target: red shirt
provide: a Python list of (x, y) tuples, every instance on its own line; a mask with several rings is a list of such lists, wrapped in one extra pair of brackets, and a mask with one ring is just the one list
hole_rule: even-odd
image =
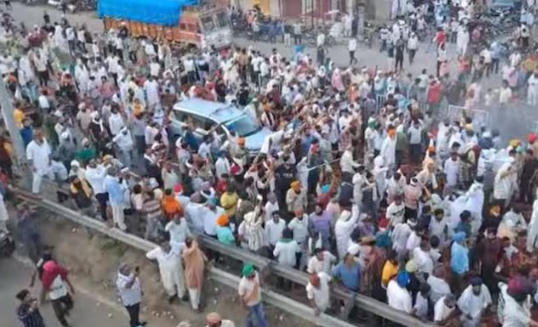
[(227, 187), (227, 180), (223, 179), (219, 179), (216, 184), (216, 190), (219, 194), (223, 194), (226, 191)]
[(435, 42), (436, 42), (438, 46), (446, 41), (446, 36), (444, 32), (442, 31), (438, 31), (435, 36)]
[(434, 83), (429, 86), (427, 96), (427, 103), (431, 104), (435, 104), (439, 102), (441, 99), (441, 84), (439, 83)]

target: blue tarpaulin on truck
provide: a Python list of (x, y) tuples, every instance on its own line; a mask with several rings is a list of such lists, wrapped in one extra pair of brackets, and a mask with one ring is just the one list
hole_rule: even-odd
[(187, 5), (197, 5), (200, 0), (99, 0), (97, 13), (100, 18), (109, 18), (122, 20), (126, 20), (143, 23), (164, 26), (178, 26), (182, 8)]

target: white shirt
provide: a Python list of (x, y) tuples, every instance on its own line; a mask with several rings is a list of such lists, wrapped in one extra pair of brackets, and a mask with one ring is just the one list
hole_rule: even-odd
[(388, 284), (387, 289), (387, 294), (388, 302), (389, 306), (397, 310), (405, 312), (409, 314), (413, 311), (412, 299), (411, 295), (406, 289), (399, 286), (395, 280), (391, 280)]
[(67, 289), (65, 285), (65, 283), (60, 275), (58, 275), (53, 281), (50, 286), (49, 292), (49, 296), (50, 300), (56, 300), (62, 297), (67, 295)]
[(421, 295), (423, 294), (419, 293), (416, 296), (415, 306), (414, 307), (416, 316), (420, 318), (427, 318), (428, 314), (428, 298)]
[(190, 59), (186, 59), (183, 63), (184, 67), (186, 72), (194, 72), (195, 70), (195, 65), (194, 60)]
[(529, 89), (534, 90), (538, 90), (538, 77), (534, 77), (536, 76), (534, 74), (530, 76), (528, 80), (528, 85)]
[(405, 205), (403, 201), (401, 201), (400, 205), (397, 205), (396, 202), (392, 202), (387, 209), (386, 213), (387, 217), (388, 218), (391, 225), (394, 226), (398, 224), (403, 222), (404, 218), (405, 210)]
[(283, 265), (290, 267), (296, 266), (296, 253), (302, 252), (299, 246), (295, 240), (290, 241), (284, 242), (280, 241), (276, 243), (275, 248), (273, 252), (274, 257), (278, 258), (278, 262)]
[(140, 283), (137, 276), (135, 281), (132, 285), (131, 288), (127, 288), (127, 284), (132, 280), (133, 276), (126, 276), (119, 273), (116, 280), (116, 287), (118, 291), (120, 297), (124, 306), (134, 305), (141, 302), (142, 294)]
[(309, 282), (306, 287), (307, 298), (310, 300), (313, 300), (318, 309), (320, 309), (322, 312), (328, 308), (330, 304), (330, 290), (329, 283), (331, 278), (327, 273), (321, 272), (317, 274), (319, 278), (319, 283), (318, 287), (315, 287)]
[(455, 307), (451, 308), (447, 307), (445, 304), (445, 297), (443, 296), (435, 303), (434, 310), (434, 322), (440, 322), (444, 320), (454, 311)]
[(43, 143), (39, 144), (33, 140), (29, 143), (26, 149), (26, 153), (27, 159), (32, 161), (33, 168), (41, 172), (46, 172), (50, 165), (50, 160), (51, 150), (49, 144), (44, 138), (42, 142)]
[[(225, 213), (224, 209), (220, 207), (216, 207), (215, 211), (213, 211), (206, 207), (204, 207), (201, 209), (203, 213), (203, 226), (204, 232), (208, 235), (216, 235), (216, 221), (219, 216)], [(195, 220), (196, 220), (200, 217), (191, 217)]]
[(454, 160), (453, 161), (451, 157), (445, 161), (444, 167), (444, 171), (446, 175), (446, 182), (448, 186), (456, 186), (458, 181), (459, 165), (460, 163), (458, 159)]
[(355, 172), (354, 168), (358, 167), (359, 165), (353, 159), (353, 155), (351, 151), (345, 150), (347, 151), (344, 151), (340, 160), (341, 171), (350, 173), (354, 174)]
[(160, 67), (159, 63), (153, 62), (151, 63), (150, 64), (150, 74), (155, 77), (159, 77), (160, 73), (160, 71), (161, 67)]
[(510, 88), (509, 87), (503, 88), (501, 87), (499, 91), (499, 102), (503, 104), (507, 104), (510, 100), (512, 97), (512, 92)]
[(267, 239), (270, 245), (276, 245), (277, 242), (282, 238), (282, 234), (285, 228), (286, 228), (286, 224), (284, 220), (283, 219), (279, 219), (279, 220), (276, 224), (274, 220), (275, 219), (270, 219), (270, 220), (266, 222), (265, 228), (267, 235)]
[(272, 213), (275, 211), (279, 211), (279, 207), (278, 202), (272, 203), (269, 201), (265, 204), (264, 209), (264, 214), (265, 212), (264, 221), (266, 223), (272, 219)]
[(293, 231), (293, 237), (295, 241), (299, 244), (303, 244), (306, 240), (308, 236), (308, 219), (304, 216), (302, 220), (300, 220), (296, 217), (292, 219), (288, 225), (288, 228)]
[(504, 164), (498, 171), (495, 177), (494, 182), (494, 198), (499, 199), (506, 199), (511, 196), (512, 186), (512, 182), (511, 184), (512, 179), (510, 175), (509, 176), (501, 177), (502, 174), (508, 171), (508, 168), (511, 166), (508, 164)]
[(118, 58), (114, 56), (115, 57), (109, 57), (106, 59), (106, 63), (108, 67), (108, 71), (111, 73), (117, 73), (119, 69), (119, 65)]
[(106, 170), (104, 166), (100, 165), (99, 165), (94, 168), (87, 166), (85, 175), (88, 182), (91, 186), (95, 194), (98, 194), (105, 193), (104, 185), (104, 181), (106, 174)]
[(418, 128), (413, 125), (409, 127), (408, 131), (409, 139), (409, 143), (412, 144), (420, 144), (422, 141), (422, 130), (419, 126)]
[[(258, 273), (255, 273), (255, 278), (251, 279), (244, 277), (241, 278), (238, 289), (238, 292), (242, 299), (246, 297), (251, 299), (247, 304), (247, 306), (253, 306), (261, 302), (261, 290)], [(251, 295), (257, 285), (258, 291), (255, 297)]]
[(348, 51), (356, 51), (357, 45), (357, 40), (355, 38), (351, 38), (348, 43)]
[(416, 37), (410, 37), (408, 41), (408, 49), (413, 50), (417, 50), (418, 48), (418, 38)]
[(127, 128), (125, 135), (123, 132), (118, 133), (113, 139), (113, 142), (116, 143), (119, 148), (124, 151), (129, 151), (133, 149), (133, 147), (134, 143), (130, 132)]
[(432, 258), (429, 253), (424, 252), (420, 247), (419, 248), (415, 248), (413, 251), (413, 259), (416, 263), (418, 267), (418, 271), (421, 272), (428, 273), (430, 276), (433, 272), (433, 270), (434, 266)]
[(188, 227), (187, 223), (185, 219), (180, 219), (179, 223), (174, 222), (176, 221), (171, 221), (167, 223), (165, 227), (165, 231), (169, 232), (170, 236), (170, 242), (178, 245), (184, 243), (186, 238), (191, 235), (191, 233)]
[(427, 280), (427, 284), (431, 286), (430, 298), (433, 303), (437, 303), (438, 300), (443, 297), (451, 293), (451, 291), (450, 287), (447, 282), (443, 279), (430, 275)]
[(38, 97), (39, 108), (40, 107), (42, 109), (48, 109), (50, 108), (50, 104), (46, 96), (42, 94)]
[(220, 157), (216, 160), (215, 164), (216, 176), (221, 179), (224, 174), (230, 174), (230, 170), (231, 166), (228, 159), (224, 157)]
[(529, 308), (515, 301), (512, 297), (505, 293), (504, 292), (503, 297), (505, 302), (504, 307), (502, 311), (502, 327), (528, 327), (531, 320), (531, 314)]
[(480, 54), (480, 56), (484, 57), (484, 63), (486, 63), (487, 64), (492, 62), (491, 52), (487, 49), (484, 49)]
[(124, 126), (123, 118), (122, 117), (119, 113), (114, 113), (116, 114), (111, 114), (108, 121), (109, 123), (109, 127), (112, 134), (113, 135), (117, 135), (121, 131)]
[(164, 273), (173, 269), (181, 269), (181, 252), (185, 247), (185, 243), (171, 245), (171, 248), (169, 252), (165, 252), (160, 246), (146, 253), (146, 257), (151, 260), (156, 260), (159, 266), (160, 271)]
[(319, 260), (315, 255), (310, 258), (307, 265), (307, 272), (310, 274), (316, 273), (320, 273), (324, 272), (325, 273), (330, 274), (332, 270), (332, 264), (336, 261), (336, 257), (328, 251), (323, 251), (323, 259)]
[(321, 34), (318, 34), (317, 38), (317, 42), (316, 42), (318, 47), (323, 46), (325, 42), (325, 34), (323, 33), (319, 33)]

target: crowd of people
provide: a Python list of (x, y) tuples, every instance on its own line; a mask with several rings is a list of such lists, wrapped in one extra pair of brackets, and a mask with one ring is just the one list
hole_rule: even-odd
[[(426, 23), (419, 7), (381, 34), (382, 51), (389, 51), (388, 72), (359, 65), (354, 57), (357, 45), (349, 46), (350, 67), (339, 67), (324, 53), (323, 37), (318, 44), (317, 61), (302, 52), (285, 59), (276, 48), (269, 55), (250, 47), (219, 51), (207, 48), (173, 56), (173, 47), (164, 40), (132, 40), (125, 26), (102, 36), (72, 25), (65, 19), (52, 23), (47, 15), (43, 26), (22, 32), (13, 28), (3, 29), (4, 39), (18, 40), (25, 50), (15, 56), (6, 52), (0, 57), (0, 69), (15, 103), (14, 119), (21, 133), (32, 174), (32, 191), (37, 194), (44, 192), (43, 178), (69, 187), (58, 191), (58, 202), (71, 203), (87, 215), (107, 222), (112, 226), (156, 242), (159, 247), (147, 253), (147, 258), (158, 262), (162, 282), (171, 303), (177, 298), (189, 299), (193, 310), (201, 310), (200, 297), (207, 257), (198, 247), (197, 236), (204, 235), (232, 247), (239, 247), (310, 274), (305, 296), (316, 315), (340, 311), (340, 304), (332, 300), (330, 289), (336, 285), (354, 293), (366, 294), (412, 316), (444, 326), (479, 326), (484, 319), (491, 319), (495, 304), (499, 317), (489, 322), (507, 327), (538, 325), (530, 313), (536, 308), (538, 211), (534, 186), (538, 162), (537, 134), (531, 133), (525, 138), (503, 143), (499, 131), (473, 121), (473, 110), (478, 104), (507, 106), (521, 97), (536, 106), (538, 90), (535, 53), (529, 51), (529, 37), (518, 28), (514, 52), (503, 58), (496, 42), (481, 37), (481, 27), (470, 28), (465, 18), (473, 14), (473, 3), (459, 9), (453, 2), (446, 25), (440, 24), (434, 40), (438, 60), (417, 76), (403, 73), (403, 52), (407, 48), (411, 65)], [(188, 117), (180, 134), (171, 133), (169, 115), (174, 103), (192, 98), (235, 105), (261, 127), (272, 131), (258, 151), (252, 151), (232, 129), (223, 139), (217, 132), (218, 124), (203, 127)], [(262, 307), (260, 277), (252, 265), (245, 263), (238, 292), (249, 311), (248, 325), (268, 326)], [(138, 271), (125, 265), (119, 268), (117, 287), (131, 318), (130, 327), (137, 327), (141, 293), (136, 290)], [(16, 296), (22, 303), (18, 314), (26, 326), (39, 326), (36, 302), (26, 290)], [(13, 177), (10, 136), (1, 136), (0, 166), (4, 174)], [(56, 282), (67, 292), (68, 279), (57, 263), (43, 264), (43, 269), (52, 271), (44, 286)], [(443, 103), (462, 105), (461, 117), (452, 121), (441, 119)], [(453, 40), (458, 47), (458, 71), (450, 71), (446, 49)], [(483, 82), (491, 76), (500, 80), (498, 92), (482, 91)], [(62, 292), (58, 317), (64, 317), (72, 305)], [(214, 313), (207, 319), (210, 326), (233, 326)], [(67, 54), (73, 61), (69, 66), (59, 61), (57, 53)]]

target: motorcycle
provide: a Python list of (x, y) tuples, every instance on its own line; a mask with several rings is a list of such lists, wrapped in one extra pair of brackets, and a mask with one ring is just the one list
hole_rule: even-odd
[(15, 242), (10, 232), (0, 231), (0, 258), (6, 258), (11, 256), (15, 250), (16, 246), (15, 247)]

